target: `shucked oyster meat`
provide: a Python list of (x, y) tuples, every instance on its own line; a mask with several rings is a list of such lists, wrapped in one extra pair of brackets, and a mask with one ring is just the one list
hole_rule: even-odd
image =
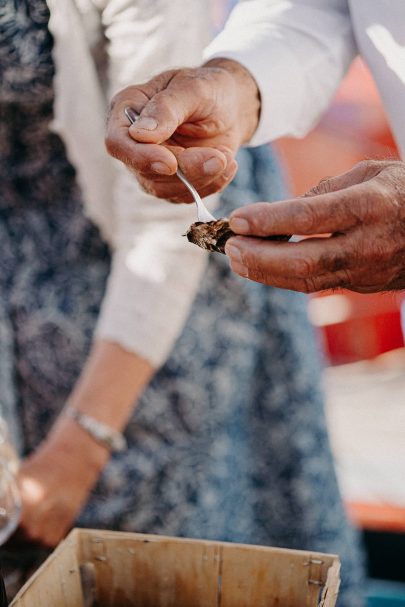
[(223, 218), (215, 221), (205, 222), (196, 222), (191, 225), (186, 234), (188, 241), (206, 250), (224, 253), (225, 245), (228, 239), (234, 235), (229, 226), (229, 222), (227, 218)]
[[(230, 228), (228, 218), (222, 218), (215, 221), (205, 222), (207, 223), (199, 222), (193, 223), (188, 230), (186, 234), (188, 240), (204, 249), (216, 252), (225, 253), (225, 244), (230, 237), (235, 236), (235, 234)], [(291, 236), (283, 235), (268, 236), (266, 240), (288, 241)]]

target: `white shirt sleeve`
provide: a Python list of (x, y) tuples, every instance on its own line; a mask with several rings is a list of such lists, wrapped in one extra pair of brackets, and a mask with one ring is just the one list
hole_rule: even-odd
[[(206, 267), (207, 253), (188, 242), (184, 235), (190, 224), (196, 220), (196, 210), (194, 205), (175, 205), (148, 195), (141, 191), (134, 177), (123, 167), (118, 167), (119, 175), (114, 200), (117, 217), (112, 266), (96, 332), (98, 336), (118, 343), (126, 349), (139, 355), (158, 367), (165, 362), (186, 321)], [(216, 199), (207, 202), (212, 209)]]
[[(207, 254), (187, 241), (183, 235), (190, 224), (196, 220), (195, 205), (174, 205), (145, 194), (138, 185), (134, 176), (120, 165), (118, 169), (113, 200), (114, 224), (112, 267), (96, 333), (100, 337), (118, 342), (125, 348), (148, 360), (157, 368), (164, 363), (183, 328), (203, 276), (207, 261)], [(110, 86), (113, 92), (132, 83), (142, 81), (167, 68), (201, 63), (203, 49), (206, 44), (209, 30), (207, 8), (200, 0), (161, 0), (158, 4), (147, 0), (108, 0), (103, 15), (106, 34), (109, 40)], [(218, 198), (210, 197), (207, 207), (215, 208)]]
[(258, 128), (250, 143), (252, 147), (283, 136), (304, 136), (314, 125), (328, 105), (336, 89), (352, 60), (357, 53), (347, 0), (240, 0), (230, 16), (225, 28), (208, 47), (205, 52), (205, 59), (224, 57), (233, 59), (244, 65), (256, 79), (261, 95), (261, 116)]

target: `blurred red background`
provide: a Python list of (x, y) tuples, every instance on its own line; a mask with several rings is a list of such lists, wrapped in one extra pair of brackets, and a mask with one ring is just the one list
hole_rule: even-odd
[[(398, 153), (376, 87), (367, 69), (359, 58), (354, 63), (337, 93), (333, 103), (318, 125), (305, 139), (299, 140), (287, 138), (279, 141), (277, 145), (288, 174), (293, 195), (301, 195), (318, 183), (320, 179), (344, 172), (358, 162), (368, 158), (398, 158)], [(325, 350), (331, 364), (338, 364), (373, 358), (378, 355), (404, 345), (400, 319), (400, 305), (404, 295), (390, 293), (370, 295), (362, 295), (345, 291), (314, 295), (310, 304), (310, 313), (313, 323), (319, 327), (325, 346)]]
[[(301, 195), (318, 183), (320, 179), (344, 172), (361, 160), (372, 158), (382, 159), (398, 157), (398, 152), (375, 85), (365, 65), (357, 58), (340, 87), (330, 108), (316, 128), (303, 140), (287, 139), (278, 142), (278, 149), (287, 171), (293, 195)], [(365, 295), (342, 290), (330, 292), (325, 292), (311, 296), (309, 311), (312, 322), (319, 330), (330, 365), (336, 365), (373, 359), (379, 355), (404, 346), (400, 315), (402, 293), (384, 293)], [(405, 509), (402, 504), (395, 504), (388, 501), (353, 500), (349, 498), (346, 502), (348, 511), (353, 521), (363, 529), (381, 532), (405, 532)], [(337, 463), (342, 454), (337, 450)]]

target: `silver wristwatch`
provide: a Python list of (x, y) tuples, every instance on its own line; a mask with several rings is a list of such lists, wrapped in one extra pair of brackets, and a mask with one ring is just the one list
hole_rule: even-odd
[(86, 414), (81, 412), (68, 403), (64, 409), (64, 413), (79, 425), (97, 442), (112, 452), (123, 452), (127, 447), (127, 443), (125, 437), (119, 432), (115, 430), (108, 425)]

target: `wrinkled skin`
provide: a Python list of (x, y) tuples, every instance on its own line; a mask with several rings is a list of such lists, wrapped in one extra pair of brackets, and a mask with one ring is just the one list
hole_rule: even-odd
[[(405, 161), (363, 161), (342, 175), (323, 180), (304, 197), (276, 203), (257, 203), (238, 209), (231, 215), (230, 222), (231, 230), (240, 235), (229, 240), (226, 246), (232, 269), (238, 274), (251, 280), (278, 287), (308, 293), (340, 287), (363, 293), (405, 289)], [(290, 243), (275, 243), (254, 238), (282, 233), (310, 236), (310, 238)], [(329, 234), (328, 239), (315, 236)]]
[[(238, 209), (231, 217), (230, 229), (241, 236), (230, 239), (226, 246), (232, 269), (241, 276), (269, 285), (308, 293), (340, 287), (363, 293), (405, 289), (405, 163), (400, 161), (364, 161), (345, 174), (324, 180), (304, 197), (277, 203), (258, 203)], [(251, 138), (257, 126), (260, 112), (260, 96), (254, 79), (238, 62), (217, 58), (201, 68), (174, 70), (160, 74), (145, 84), (128, 87), (114, 98), (109, 118), (106, 141), (108, 151), (128, 166), (136, 175), (143, 188), (151, 194), (177, 202), (192, 202), (191, 196), (174, 174), (179, 166), (203, 197), (222, 190), (232, 179), (237, 169), (234, 157), (238, 148)], [(312, 237), (300, 242), (285, 243), (265, 241), (255, 238), (282, 234), (295, 234)], [(124, 111), (126, 106), (132, 106), (142, 116), (130, 129)], [(320, 234), (328, 234), (329, 238), (319, 238)]]
[[(203, 197), (222, 190), (234, 177), (238, 166), (234, 158), (239, 147), (250, 139), (257, 127), (260, 105), (258, 89), (250, 73), (237, 62), (217, 59), (200, 68), (165, 71), (144, 84), (131, 86), (118, 93), (112, 101), (107, 127), (106, 142), (107, 151), (133, 171), (144, 190), (153, 195), (176, 202), (193, 202), (191, 195), (175, 175), (176, 169), (180, 168)], [(128, 105), (141, 115), (131, 127), (123, 111)]]

